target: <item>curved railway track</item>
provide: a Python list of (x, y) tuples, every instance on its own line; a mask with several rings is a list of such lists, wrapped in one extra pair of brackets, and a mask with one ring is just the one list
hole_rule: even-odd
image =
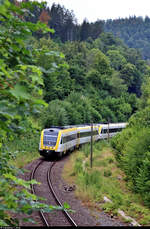
[[(47, 170), (45, 176), (47, 176), (47, 184), (49, 188), (47, 191), (48, 194), (49, 192), (49, 200), (51, 201), (53, 196), (53, 200), (54, 199), (56, 204), (62, 207), (62, 204), (59, 199), (54, 190), (53, 185), (51, 179), (51, 173), (52, 169), (57, 162), (56, 161), (54, 162), (49, 162)], [(62, 213), (65, 218), (65, 220), (62, 220), (63, 222), (67, 220), (68, 222), (67, 226), (74, 226), (77, 227), (77, 225), (69, 214), (65, 209)], [(31, 173), (30, 180), (32, 179), (36, 179), (36, 174), (38, 170), (42, 165), (45, 161), (43, 160), (39, 160), (39, 161), (32, 171)], [(41, 217), (45, 227), (46, 225), (47, 227), (51, 226), (51, 221), (47, 218), (48, 213), (43, 213), (45, 212), (41, 211), (39, 213)], [(36, 195), (36, 190), (35, 185), (31, 185), (31, 187), (32, 193)], [(61, 226), (65, 226), (67, 225), (58, 225)], [(57, 220), (57, 217), (56, 218)]]

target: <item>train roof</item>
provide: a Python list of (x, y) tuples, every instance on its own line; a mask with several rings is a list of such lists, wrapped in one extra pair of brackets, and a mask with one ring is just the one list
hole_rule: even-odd
[[(80, 125), (74, 125), (58, 126), (51, 126), (50, 128), (46, 128), (45, 127), (44, 132), (45, 130), (55, 132), (53, 131), (58, 132), (60, 132), (58, 131), (63, 130), (73, 128), (88, 127), (92, 125), (90, 124), (82, 124)], [(128, 124), (126, 123), (108, 123), (110, 124), (106, 123), (93, 123), (93, 126), (97, 126), (108, 127), (108, 124), (110, 128), (112, 127), (116, 128), (115, 127), (117, 128), (122, 127), (124, 127)]]
[(45, 129), (44, 130), (44, 131), (57, 132), (58, 132), (63, 129), (59, 128), (47, 128)]
[(117, 128), (121, 127), (119, 128), (123, 127), (127, 127), (125, 126), (129, 123), (109, 123), (105, 124), (102, 124), (102, 127), (104, 127), (108, 128), (109, 125), (109, 128)]

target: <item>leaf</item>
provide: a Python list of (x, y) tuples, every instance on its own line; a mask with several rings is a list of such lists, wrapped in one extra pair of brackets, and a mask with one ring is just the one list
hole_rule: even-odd
[(64, 209), (60, 206), (49, 205), (49, 209), (50, 211), (55, 210), (62, 210)]
[[(23, 191), (26, 197), (32, 199), (33, 200), (37, 200), (37, 196), (31, 193), (24, 189)], [(29, 185), (29, 187), (30, 187), (30, 186)]]
[(21, 98), (26, 99), (30, 99), (31, 97), (29, 93), (27, 92), (27, 88), (25, 86), (18, 84), (16, 84), (14, 88), (9, 90), (11, 94), (15, 97), (19, 99)]
[(0, 219), (0, 226), (2, 227), (6, 227), (10, 225), (6, 224), (6, 222), (4, 220)]
[(65, 209), (70, 209), (70, 208), (69, 204), (65, 202), (63, 206)]
[(8, 173), (4, 174), (4, 177), (7, 178), (12, 179), (10, 180), (16, 181), (16, 177), (14, 176), (10, 173)]
[(31, 185), (36, 184), (40, 184), (40, 182), (36, 182), (38, 181), (32, 179), (32, 180), (29, 181), (29, 184), (33, 184)]
[(36, 104), (43, 105), (47, 107), (49, 105), (43, 100), (39, 99), (35, 99), (33, 100), (34, 104)]
[(7, 14), (7, 9), (10, 5), (9, 1), (8, 0), (2, 1), (4, 0), (0, 0), (0, 10), (1, 14), (5, 16), (5, 17), (9, 17), (10, 15)]
[(4, 173), (4, 177), (12, 180), (16, 185), (20, 185), (24, 187), (29, 189), (30, 187), (30, 182), (28, 182), (22, 179), (16, 177), (10, 173), (6, 173), (5, 175)]
[(9, 118), (14, 118), (16, 116), (17, 112), (16, 111), (16, 107), (14, 107), (14, 104), (11, 104), (7, 101), (9, 100), (2, 100), (0, 104), (0, 114), (1, 114), (6, 117)]
[(40, 76), (39, 78), (39, 75), (35, 74), (30, 74), (30, 76), (32, 79), (32, 81), (34, 84), (37, 83), (41, 85), (45, 85), (43, 84), (43, 80)]

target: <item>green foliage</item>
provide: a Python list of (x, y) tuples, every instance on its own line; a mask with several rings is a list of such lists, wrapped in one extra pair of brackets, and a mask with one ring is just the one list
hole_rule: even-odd
[[(59, 50), (64, 52), (66, 58), (60, 58), (58, 54), (51, 55), (48, 57), (50, 61), (44, 62), (44, 51), (41, 56), (37, 54), (39, 64), (47, 69), (44, 73), (44, 97), (47, 102), (59, 99), (61, 106), (65, 109), (67, 117), (68, 124), (72, 124), (89, 123), (92, 118), (94, 122), (106, 122), (109, 118), (111, 122), (126, 121), (137, 108), (137, 100), (136, 95), (131, 92), (138, 93), (139, 96), (141, 82), (144, 73), (140, 72), (141, 66), (130, 63), (126, 53), (129, 53), (128, 48), (110, 34), (103, 34), (95, 41), (90, 40), (90, 46), (88, 42), (68, 42), (59, 46), (52, 41), (41, 39), (40, 42), (45, 50), (49, 53), (48, 46), (53, 47), (53, 50), (59, 49)], [(101, 42), (108, 49), (102, 52), (95, 44), (101, 41)], [(111, 57), (116, 54), (116, 60), (115, 64), (119, 66), (118, 68), (113, 65), (114, 58)], [(54, 60), (57, 64), (52, 71), (47, 70), (52, 67)], [(126, 81), (123, 78), (123, 74), (127, 76), (130, 80)], [(124, 74), (124, 69), (127, 68), (126, 74)], [(51, 123), (53, 123), (51, 114)], [(136, 87), (137, 80), (139, 83)], [(57, 123), (55, 119), (54, 123)]]
[[(1, 22), (0, 27), (0, 96), (1, 100), (0, 109), (0, 185), (1, 189), (0, 192), (0, 226), (15, 226), (19, 223), (17, 219), (11, 217), (10, 213), (21, 214), (31, 214), (33, 210), (43, 209), (44, 211), (51, 212), (52, 209), (60, 209), (60, 208), (47, 205), (39, 202), (40, 198), (37, 197), (29, 192), (30, 184), (37, 184), (37, 181), (25, 181), (16, 177), (16, 176), (19, 171), (9, 162), (15, 158), (15, 153), (7, 146), (15, 139), (21, 132), (21, 139), (26, 130), (31, 133), (36, 130), (30, 124), (27, 129), (26, 121), (28, 124), (28, 117), (32, 117), (39, 112), (42, 107), (47, 105), (45, 101), (42, 100), (42, 90), (43, 82), (42, 73), (39, 67), (35, 65), (34, 54), (32, 47), (29, 48), (27, 44), (27, 39), (37, 30), (42, 30), (44, 33), (52, 31), (40, 22), (33, 24), (30, 22), (25, 22), (23, 16), (25, 12), (26, 16), (30, 14), (30, 9), (37, 4), (39, 6), (41, 4), (28, 2), (19, 3), (19, 6), (6, 0), (1, 2), (0, 3), (0, 8), (1, 12), (0, 19)], [(19, 185), (22, 190), (17, 190)], [(23, 146), (27, 149), (28, 145)], [(21, 145), (21, 150), (24, 148)]]
[(149, 91), (150, 85), (150, 69), (148, 65), (146, 69), (147, 69), (147, 70), (145, 79), (142, 85), (142, 94), (140, 104), (140, 108), (143, 108), (141, 109), (148, 107), (150, 103), (150, 89)]
[(31, 120), (26, 119), (28, 120), (24, 120), (20, 121), (20, 126), (22, 127), (18, 130), (16, 129), (12, 141), (11, 139), (5, 143), (3, 145), (2, 150), (5, 151), (18, 152), (21, 154), (26, 152), (30, 152), (30, 153), (39, 151), (38, 150), (39, 141), (40, 135), (40, 129), (39, 127), (35, 127), (31, 121)]
[(126, 18), (123, 19), (123, 18), (112, 20), (107, 20), (104, 25), (104, 31), (111, 32), (116, 36), (123, 40), (125, 43), (127, 45), (132, 48), (135, 48), (141, 51), (142, 55), (144, 59), (150, 59), (149, 53), (146, 51), (149, 49), (150, 45), (149, 30), (150, 23), (150, 19), (147, 15), (145, 18), (133, 16), (132, 17)]
[[(144, 226), (149, 225), (149, 208), (143, 205), (143, 201), (141, 198), (139, 193), (132, 192), (131, 187), (127, 187), (127, 181), (124, 172), (119, 168), (114, 156), (115, 156), (107, 141), (99, 141), (94, 143), (93, 148), (93, 165), (91, 170), (90, 165), (90, 157), (87, 158), (87, 156), (83, 150), (87, 151), (87, 147), (82, 146), (80, 152), (72, 154), (71, 159), (68, 163), (68, 168), (73, 167), (74, 171), (74, 178), (72, 182), (77, 184), (78, 188), (77, 194), (85, 203), (89, 203), (94, 208), (96, 207), (102, 209), (106, 212), (114, 215), (118, 215), (118, 208), (124, 211), (126, 215), (132, 217), (140, 223), (141, 222)], [(104, 197), (110, 198), (111, 202), (104, 203)], [(69, 175), (73, 178), (71, 173), (70, 175), (70, 169), (68, 169)], [(145, 180), (143, 180), (144, 185)]]
[(107, 122), (109, 117), (111, 122), (117, 122), (126, 121), (130, 116), (132, 112), (132, 110), (131, 105), (127, 102), (127, 98), (126, 98), (123, 96), (119, 98), (115, 98), (108, 96), (102, 101), (103, 100), (99, 100), (97, 103), (97, 109), (103, 118), (104, 122)]
[(98, 49), (91, 49), (89, 54), (87, 58), (87, 64), (89, 69), (92, 68), (93, 68), (98, 71), (101, 75), (104, 74), (109, 74), (110, 72), (110, 64), (108, 58)]
[(90, 146), (91, 148), (90, 143), (89, 143), (82, 145), (82, 146), (80, 151), (83, 152), (86, 158), (89, 156), (90, 152)]
[[(149, 124), (150, 126), (149, 116), (150, 118), (149, 111), (150, 109), (146, 102), (145, 105), (145, 109), (141, 109), (141, 104), (143, 104), (145, 96), (143, 95), (141, 98), (140, 104), (139, 111), (137, 112), (130, 118), (128, 127), (124, 130), (118, 135), (113, 138), (111, 142), (113, 146), (116, 150), (116, 156), (122, 169), (125, 171), (129, 185), (134, 191), (140, 194), (146, 206), (150, 207), (150, 203), (149, 188), (150, 166), (149, 168), (150, 162), (150, 151), (149, 153), (150, 146), (149, 141), (150, 135), (150, 131)], [(144, 83), (143, 90), (144, 94), (148, 88), (148, 84)], [(149, 82), (149, 79), (146, 80)]]
[(119, 72), (115, 71), (112, 73), (112, 76), (109, 83), (110, 84), (109, 88), (110, 86), (111, 95), (116, 98), (119, 97), (120, 97), (121, 94), (125, 94), (127, 91), (127, 85), (125, 84), (124, 83), (123, 79), (120, 78), (120, 76)]
[(82, 158), (78, 157), (80, 158), (77, 158), (74, 168), (74, 173), (77, 174), (81, 173), (83, 171), (82, 162)]
[(44, 86), (44, 99), (48, 102), (53, 101), (51, 100), (58, 99), (63, 100), (69, 94), (71, 89), (73, 89), (74, 83), (74, 82), (70, 77), (68, 70), (69, 66), (66, 62), (64, 58), (64, 56), (59, 50), (58, 45), (51, 40), (49, 39), (42, 38), (38, 43), (36, 40), (34, 46), (41, 52), (36, 52), (36, 60), (38, 65), (41, 66), (41, 69), (43, 73)]
[(42, 116), (44, 127), (50, 128), (48, 127), (53, 126), (61, 125), (60, 126), (66, 125), (68, 124), (68, 120), (67, 113), (63, 107), (62, 104), (64, 103), (58, 100), (53, 100), (55, 101), (50, 102), (48, 107), (47, 108), (43, 113)]
[[(120, 39), (116, 38), (110, 33), (102, 33), (104, 22), (100, 21), (91, 24), (85, 21), (81, 26), (77, 26), (75, 20), (74, 15), (64, 8), (60, 6), (53, 5), (51, 9), (46, 8), (46, 3), (41, 3), (27, 1), (21, 2), (17, 5), (6, 0), (0, 2), (0, 88), (0, 182), (4, 183), (3, 189), (1, 193), (2, 205), (1, 203), (2, 213), (0, 219), (2, 225), (10, 225), (15, 222), (9, 220), (7, 212), (11, 211), (18, 212), (17, 198), (23, 198), (26, 204), (30, 198), (33, 197), (23, 191), (20, 197), (13, 195), (16, 191), (16, 187), (19, 183), (24, 188), (26, 184), (15, 178), (16, 171), (10, 162), (13, 159), (18, 155), (23, 155), (24, 151), (34, 152), (37, 150), (39, 138), (40, 130), (45, 127), (49, 127), (52, 125), (58, 125), (81, 124), (93, 122), (98, 123), (110, 121), (115, 122), (127, 121), (130, 116), (137, 110), (138, 101), (137, 96), (141, 96), (141, 85), (144, 80), (142, 88), (143, 93), (138, 107), (145, 109), (137, 112), (130, 120), (129, 128), (124, 131), (113, 140), (113, 144), (119, 152), (118, 158), (128, 174), (127, 164), (133, 160), (134, 166), (141, 163), (134, 161), (135, 151), (138, 147), (136, 143), (142, 134), (140, 125), (144, 125), (143, 133), (145, 133), (145, 144), (148, 144), (149, 131), (145, 128), (149, 125), (149, 68), (141, 58), (139, 53), (135, 49), (126, 47)], [(149, 186), (148, 180), (144, 180), (144, 177), (148, 178), (149, 146), (144, 147), (141, 141), (141, 152), (145, 155), (142, 159), (141, 166), (136, 171), (137, 179), (133, 180), (136, 185), (136, 191), (146, 193)], [(83, 177), (85, 187), (90, 182), (95, 182), (94, 175), (86, 173)], [(41, 19), (42, 7), (46, 16), (44, 24), (37, 20)], [(30, 213), (30, 209), (29, 204), (25, 205), (25, 210), (22, 203), (21, 211)], [(56, 40), (56, 42), (49, 37), (49, 33), (55, 32), (46, 25), (52, 25), (56, 32), (50, 36)], [(76, 171), (80, 173), (82, 169), (82, 164), (78, 161)], [(32, 202), (31, 208), (36, 209), (40, 206), (47, 208), (45, 205), (38, 205)], [(8, 207), (9, 201), (5, 199), (5, 191), (10, 197), (11, 207)], [(149, 200), (149, 197), (147, 193), (142, 197), (147, 204)], [(14, 187), (8, 193), (7, 191), (13, 182)], [(129, 153), (125, 153), (129, 149), (132, 153), (131, 159)], [(107, 170), (104, 175), (112, 177)], [(138, 128), (131, 128), (138, 123)], [(135, 143), (132, 147), (130, 138)], [(133, 175), (133, 169), (131, 165), (130, 171)], [(84, 155), (88, 156), (88, 148)], [(145, 187), (142, 182), (142, 178), (145, 182)], [(14, 201), (14, 205), (12, 204), (11, 197)], [(61, 41), (67, 41), (64, 45)], [(125, 142), (129, 142), (128, 148)], [(137, 136), (135, 141), (133, 135)], [(80, 38), (84, 42), (79, 42)], [(101, 185), (97, 183), (97, 188)], [(51, 18), (47, 17), (51, 14)], [(39, 38), (37, 41), (35, 37)]]
[(123, 64), (124, 66), (127, 62), (124, 56), (122, 55), (121, 54), (119, 50), (108, 50), (107, 53), (108, 56), (111, 61), (111, 67), (118, 71), (119, 70), (121, 70), (123, 66)]
[[(59, 44), (49, 39), (42, 38), (39, 42), (35, 41), (35, 47), (42, 51), (36, 53), (36, 61), (41, 67), (43, 73), (44, 85), (44, 99), (51, 104), (55, 103), (62, 107), (63, 111), (64, 121), (61, 122), (56, 119), (53, 114), (49, 114), (47, 118), (47, 110), (43, 111), (42, 120), (44, 124), (48, 118), (50, 121), (47, 126), (54, 124), (59, 125), (58, 123), (73, 124), (87, 123), (93, 120), (93, 122), (107, 122), (109, 118), (110, 122), (126, 121), (137, 108), (137, 100), (136, 93), (139, 97), (141, 83), (144, 77), (143, 72), (145, 63), (140, 62), (139, 56), (133, 61), (130, 54), (134, 53), (134, 50), (129, 49), (118, 39), (111, 34), (102, 34), (94, 41), (91, 39), (86, 42), (68, 42), (64, 44)], [(55, 110), (54, 104), (52, 106), (51, 111)], [(60, 53), (63, 52), (64, 56)]]
[[(143, 175), (141, 174), (145, 173), (145, 178), (148, 182), (149, 177), (149, 171), (148, 173), (149, 168), (147, 163), (149, 159), (149, 137), (150, 133), (149, 129), (145, 128), (145, 129), (138, 130), (136, 134), (129, 139), (128, 144), (124, 149), (125, 155), (122, 160), (123, 160), (123, 165), (127, 175), (132, 181), (134, 186), (134, 190), (139, 191), (138, 189), (140, 189), (139, 185), (140, 183), (140, 176), (142, 180), (143, 179)], [(145, 185), (143, 186), (146, 186), (146, 182), (145, 180)], [(137, 182), (138, 179), (138, 184)]]
[(100, 188), (101, 183), (100, 176), (101, 176), (100, 172), (95, 170), (96, 171), (90, 172), (92, 173), (85, 172), (84, 175), (84, 183), (88, 188), (91, 184), (92, 187), (94, 185), (98, 188), (96, 189)]
[[(34, 111), (40, 106), (44, 104), (44, 101), (40, 100), (42, 92), (40, 88), (43, 84), (42, 74), (40, 70), (37, 66), (33, 65), (32, 55), (32, 51), (28, 50), (24, 41), (31, 34), (32, 30), (35, 30), (35, 25), (31, 23), (26, 23), (22, 21), (19, 17), (15, 16), (15, 12), (19, 15), (23, 8), (15, 6), (12, 4), (8, 4), (8, 8), (5, 9), (7, 13), (7, 17), (1, 16), (2, 24), (1, 22), (0, 39), (0, 44), (2, 48), (0, 50), (0, 61), (1, 65), (0, 70), (0, 80), (1, 88), (0, 92), (1, 98), (0, 121), (1, 125), (1, 136), (0, 145), (6, 136), (6, 132), (13, 130), (13, 125), (14, 125), (21, 120), (21, 117), (25, 116)], [(38, 25), (36, 29), (42, 29)], [(14, 11), (14, 14), (10, 13)]]
[[(6, 212), (20, 214), (26, 214), (30, 215), (33, 211), (38, 211), (42, 209), (43, 209), (44, 212), (50, 212), (53, 210), (62, 210), (67, 207), (66, 206), (65, 204), (63, 208), (62, 208), (55, 206), (49, 206), (40, 202), (40, 198), (30, 193), (30, 185), (33, 184), (39, 184), (35, 180), (27, 181), (22, 180), (17, 178), (10, 173), (5, 173), (3, 177), (0, 180), (1, 191), (0, 189), (1, 203), (0, 209), (1, 213), (1, 226), (9, 226), (7, 225), (13, 226), (17, 226), (19, 221), (6, 214)], [(22, 187), (21, 191), (17, 189), (19, 184), (19, 187)], [(10, 190), (8, 191), (6, 193), (6, 190)], [(69, 207), (68, 205), (67, 208)]]
[(104, 170), (104, 176), (107, 177), (111, 176), (112, 174), (110, 170), (108, 169), (106, 170)]
[(72, 92), (68, 97), (66, 100), (62, 101), (58, 100), (54, 100), (50, 102), (48, 107), (47, 107), (43, 113), (41, 118), (42, 122), (45, 127), (49, 127), (52, 125), (62, 125), (73, 124), (90, 123), (92, 119), (95, 122), (100, 122), (101, 118), (101, 116), (92, 106), (91, 101), (87, 98), (81, 94), (79, 93)]

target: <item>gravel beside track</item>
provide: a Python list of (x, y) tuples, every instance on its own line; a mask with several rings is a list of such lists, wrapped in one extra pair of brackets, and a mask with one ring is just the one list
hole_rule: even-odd
[[(51, 173), (51, 178), (53, 185), (53, 187), (61, 203), (67, 202), (70, 206), (72, 210), (76, 210), (75, 211), (74, 213), (69, 213), (78, 226), (130, 226), (130, 224), (124, 223), (119, 221), (118, 219), (112, 218), (108, 215), (103, 212), (96, 211), (96, 209), (92, 211), (85, 207), (80, 200), (75, 197), (73, 189), (72, 191), (65, 190), (65, 187), (69, 187), (68, 186), (62, 178), (61, 176), (63, 168), (65, 163), (68, 159), (68, 157), (64, 157), (64, 158), (58, 161), (57, 162), (52, 169)], [(46, 204), (50, 204), (55, 205), (57, 204), (53, 202), (51, 202), (49, 195), (47, 184), (47, 180), (46, 182), (47, 177), (42, 175), (45, 171), (46, 167), (50, 165), (51, 161), (46, 161), (43, 163), (43, 167), (39, 169), (37, 177), (37, 181), (41, 182), (41, 185), (36, 185), (36, 192), (39, 196), (43, 196), (47, 198)], [(64, 218), (61, 217), (62, 212), (58, 211), (56, 211), (50, 214), (51, 226), (71, 226), (66, 223), (64, 219)], [(20, 221), (20, 226), (45, 226), (42, 222), (38, 212), (34, 212), (31, 216), (31, 218), (35, 220), (38, 224), (33, 224), (28, 222), (24, 222)], [(20, 175), (20, 177), (26, 180), (30, 180), (30, 173), (34, 166), (35, 167), (39, 159), (38, 159), (28, 164), (24, 169), (30, 170), (23, 175)]]

